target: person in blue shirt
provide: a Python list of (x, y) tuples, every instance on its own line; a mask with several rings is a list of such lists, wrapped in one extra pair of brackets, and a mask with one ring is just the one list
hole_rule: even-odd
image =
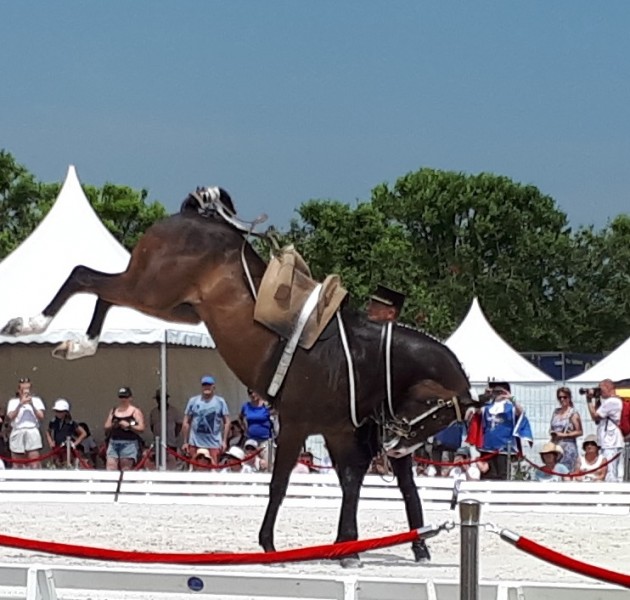
[(563, 481), (562, 475), (567, 475), (569, 471), (566, 465), (560, 463), (563, 453), (562, 448), (552, 442), (548, 442), (543, 447), (540, 452), (541, 459), (543, 463), (543, 468), (535, 470), (534, 481), (556, 482)]
[(248, 389), (249, 400), (243, 404), (240, 413), (240, 417), (245, 433), (245, 438), (255, 440), (259, 446), (273, 437), (274, 429), (271, 410), (263, 398), (254, 390)]

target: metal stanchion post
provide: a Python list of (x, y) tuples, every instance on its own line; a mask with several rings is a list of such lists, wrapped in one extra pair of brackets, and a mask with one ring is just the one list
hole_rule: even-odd
[(155, 469), (159, 471), (166, 469), (166, 465), (163, 466), (162, 458), (162, 452), (161, 439), (159, 435), (155, 437), (154, 441), (155, 455)]
[(65, 445), (66, 447), (66, 459), (67, 467), (71, 469), (72, 457), (72, 441), (70, 437), (66, 437)]
[(623, 480), (627, 482), (630, 481), (630, 442), (626, 442), (624, 448), (624, 452), (622, 456), (623, 460), (624, 470), (624, 476)]
[(459, 503), (460, 511), (461, 530), (460, 543), (460, 600), (479, 600), (479, 568), (478, 549), (479, 525), (481, 506), (477, 500), (463, 500)]

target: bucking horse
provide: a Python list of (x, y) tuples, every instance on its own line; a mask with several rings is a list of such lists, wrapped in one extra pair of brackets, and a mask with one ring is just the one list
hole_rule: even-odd
[[(267, 507), (259, 533), (259, 543), (265, 551), (274, 551), (274, 525), (303, 443), (309, 435), (322, 433), (340, 482), (342, 497), (336, 542), (356, 540), (358, 503), (363, 480), (373, 457), (384, 448), (388, 453), (404, 501), (410, 529), (424, 526), (421, 505), (412, 470), (412, 452), (430, 436), (462, 417), (468, 408), (479, 405), (470, 390), (470, 383), (456, 356), (447, 347), (429, 335), (404, 325), (375, 323), (344, 301), (312, 346), (306, 349), (255, 320), (256, 297), (268, 265), (249, 242), (252, 236), (268, 239), (271, 231), (254, 232), (256, 222), (246, 223), (237, 216), (229, 194), (220, 188), (198, 188), (183, 201), (181, 211), (152, 225), (136, 244), (125, 272), (114, 274), (100, 272), (86, 266), (76, 266), (48, 306), (37, 316), (12, 318), (1, 331), (5, 336), (42, 333), (71, 295), (89, 292), (97, 296), (94, 314), (84, 337), (62, 343), (52, 351), (57, 358), (74, 359), (95, 354), (107, 310), (112, 306), (129, 307), (167, 321), (192, 324), (205, 323), (222, 358), (244, 385), (261, 393), (278, 410), (280, 427)], [(412, 547), (417, 561), (430, 558), (424, 540), (417, 540)], [(358, 555), (343, 559), (344, 566), (360, 565)]]

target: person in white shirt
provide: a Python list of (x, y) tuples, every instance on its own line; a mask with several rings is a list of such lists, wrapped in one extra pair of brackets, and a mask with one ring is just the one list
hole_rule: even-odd
[(587, 406), (592, 419), (597, 425), (597, 436), (602, 455), (606, 461), (618, 455), (616, 459), (608, 464), (605, 481), (610, 482), (622, 482), (624, 477), (624, 467), (623, 458), (624, 440), (619, 426), (622, 410), (622, 400), (616, 396), (615, 386), (612, 380), (607, 379), (600, 382), (599, 386), (600, 392), (600, 402), (592, 402), (596, 395), (594, 388), (586, 391)]
[(454, 461), (457, 464), (450, 469), (448, 476), (457, 480), (472, 481), (479, 481), (481, 477), (481, 472), (477, 464), (466, 462), (471, 460), (471, 453), (469, 448), (462, 446), (455, 452)]
[(245, 458), (245, 451), (237, 446), (232, 446), (224, 453), (222, 462), (225, 466), (225, 468), (221, 470), (221, 473), (250, 473), (254, 472), (251, 466), (243, 462)]
[[(32, 395), (31, 389), (32, 385), (29, 378), (21, 378), (18, 383), (18, 389), (15, 397), (9, 400), (7, 407), (7, 418), (11, 424), (11, 433), (9, 439), (9, 445), (13, 459), (35, 459), (39, 458), (42, 445), (42, 437), (39, 429), (40, 423), (44, 418), (45, 406), (41, 398)], [(41, 464), (37, 461), (25, 464), (15, 463), (15, 468), (39, 468)]]

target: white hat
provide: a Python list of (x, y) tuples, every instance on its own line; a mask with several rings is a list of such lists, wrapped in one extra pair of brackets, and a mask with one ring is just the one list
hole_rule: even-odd
[(226, 452), (227, 455), (229, 455), (238, 460), (241, 461), (245, 458), (245, 455), (244, 450), (237, 446), (231, 446)]
[(61, 399), (56, 400), (53, 406), (53, 410), (56, 411), (70, 411), (70, 405), (68, 401), (60, 398)]
[(259, 445), (257, 441), (253, 439), (247, 439), (244, 444), (244, 448), (250, 447), (256, 449), (258, 449)]

